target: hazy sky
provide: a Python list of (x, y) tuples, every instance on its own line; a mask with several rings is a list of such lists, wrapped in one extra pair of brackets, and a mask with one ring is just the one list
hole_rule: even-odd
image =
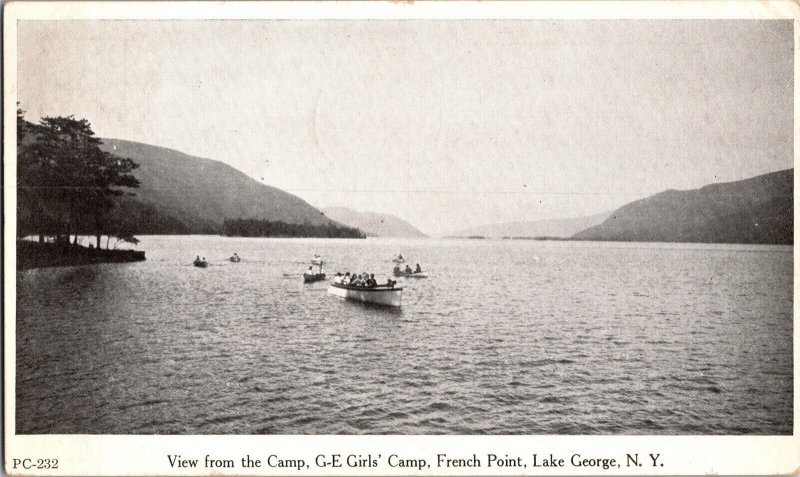
[(89, 119), (98, 135), (150, 143), (225, 162), (261, 181), (291, 192), (318, 206), (340, 206), (396, 214), (433, 235), (484, 223), (586, 215), (601, 212), (665, 189), (686, 189), (792, 167), (793, 113), (793, 42), (791, 21), (490, 21), (19, 21), (19, 100), (30, 121), (45, 115), (73, 115)]

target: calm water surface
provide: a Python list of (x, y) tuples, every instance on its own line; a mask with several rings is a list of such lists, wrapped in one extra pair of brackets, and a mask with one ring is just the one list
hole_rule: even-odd
[[(194, 236), (190, 237), (144, 237), (139, 248), (147, 251), (147, 262), (30, 270), (17, 273), (17, 335), (16, 428), (18, 433), (279, 434), (788, 434), (792, 433), (792, 247), (713, 245), (375, 239), (364, 240), (254, 239)], [(406, 280), (402, 309), (394, 310), (348, 302), (326, 294), (326, 282), (304, 285), (300, 275), (315, 252), (331, 261), (328, 271), (370, 271), (386, 277), (398, 252), (430, 269), (431, 279)], [(207, 270), (190, 266), (198, 253), (213, 262)], [(224, 260), (235, 251), (244, 259), (237, 265)]]

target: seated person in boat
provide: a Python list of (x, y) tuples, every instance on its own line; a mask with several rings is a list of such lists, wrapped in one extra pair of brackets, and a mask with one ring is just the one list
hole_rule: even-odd
[(394, 280), (388, 279), (387, 280), (386, 286), (393, 289), (395, 284), (398, 283)]
[(406, 265), (405, 269), (405, 273), (408, 274), (414, 273), (413, 272), (411, 268), (410, 265)]
[(307, 273), (307, 274), (311, 275), (315, 275), (314, 274), (312, 266), (309, 266)]
[(332, 283), (339, 284), (341, 284), (343, 280), (343, 275), (340, 273), (342, 272), (337, 272), (332, 281)]
[(392, 270), (396, 273), (399, 273), (401, 270), (399, 265), (395, 265), (394, 269)]
[(421, 273), (422, 271), (420, 264), (417, 263), (416, 266), (416, 270), (415, 268), (414, 273)]
[(377, 285), (377, 283), (374, 277), (374, 274), (370, 274), (366, 281), (366, 286), (371, 288), (372, 287), (376, 287)]

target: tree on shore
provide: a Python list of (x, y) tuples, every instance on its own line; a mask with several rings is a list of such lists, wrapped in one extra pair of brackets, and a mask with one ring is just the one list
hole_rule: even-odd
[(38, 234), (55, 236), (57, 241), (68, 243), (71, 236), (91, 231), (97, 237), (97, 248), (100, 248), (101, 236), (107, 234), (109, 225), (108, 213), (114, 206), (114, 198), (127, 193), (121, 188), (137, 188), (141, 183), (130, 173), (139, 166), (132, 159), (115, 156), (100, 149), (101, 140), (96, 137), (88, 121), (71, 117), (43, 117), (37, 125), (25, 121), (23, 111), (18, 109), (17, 116), (18, 153), (17, 176), (19, 231), (20, 235)]

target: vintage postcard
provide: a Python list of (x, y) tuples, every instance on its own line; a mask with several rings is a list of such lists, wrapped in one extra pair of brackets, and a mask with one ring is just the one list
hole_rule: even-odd
[(792, 474), (800, 469), (796, 391), (794, 204), (798, 29), (797, 2), (201, 2), (18, 2), (4, 6), (4, 467), (9, 475), (593, 475)]

